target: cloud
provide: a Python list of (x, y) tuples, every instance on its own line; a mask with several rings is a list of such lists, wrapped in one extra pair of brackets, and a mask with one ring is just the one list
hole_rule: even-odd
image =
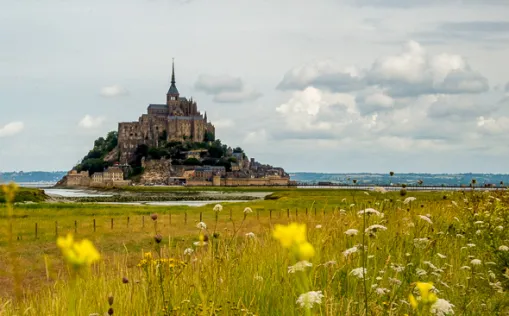
[(427, 6), (448, 5), (456, 5), (460, 4), (467, 5), (508, 5), (507, 0), (463, 0), (460, 2), (457, 0), (350, 0), (349, 3), (353, 5), (360, 6), (388, 7), (393, 8), (399, 8), (406, 9), (410, 8)]
[(109, 98), (123, 96), (128, 95), (128, 91), (120, 85), (114, 84), (114, 85), (102, 87), (100, 93), (101, 96)]
[(363, 88), (364, 84), (361, 79), (359, 71), (355, 67), (343, 68), (338, 67), (334, 61), (330, 60), (325, 60), (323, 61), (318, 61), (296, 67), (288, 71), (284, 76), (281, 82), (278, 84), (277, 89), (282, 90), (299, 90), (304, 89), (309, 86), (313, 86), (319, 88), (324, 88), (334, 92), (344, 92), (357, 90)]
[(477, 130), (483, 134), (491, 135), (506, 134), (509, 132), (509, 117), (499, 117), (497, 118), (480, 116), (477, 119)]
[(241, 78), (224, 75), (215, 76), (202, 74), (198, 78), (195, 84), (195, 88), (198, 90), (214, 96), (213, 101), (220, 103), (239, 103), (247, 101), (256, 100), (263, 95), (253, 88), (244, 84)]
[(505, 91), (508, 92), (509, 92), (509, 82), (507, 82), (507, 84), (505, 86)]
[(216, 128), (230, 128), (236, 125), (235, 124), (234, 120), (226, 119), (222, 118), (224, 119), (214, 120), (213, 123)]
[(489, 81), (478, 72), (472, 70), (470, 66), (461, 55), (445, 53), (437, 54), (429, 54), (417, 41), (408, 41), (403, 47), (402, 51), (398, 54), (383, 56), (376, 59), (369, 68), (360, 70), (355, 67), (342, 68), (330, 60), (314, 62), (303, 66), (298, 66), (288, 71), (276, 88), (282, 90), (301, 90), (310, 86), (334, 92), (356, 92), (369, 88), (382, 89), (388, 97), (403, 96), (414, 96), (428, 94), (446, 94), (481, 93), (489, 90)]
[(475, 42), (477, 43), (482, 42), (499, 45), (509, 42), (509, 22), (505, 21), (464, 21), (462, 22), (452, 22), (440, 23), (430, 30), (413, 32), (415, 33), (411, 34), (417, 38), (425, 40), (430, 39), (435, 40), (440, 40), (444, 42), (453, 42), (462, 41)]
[(87, 129), (97, 128), (97, 127), (101, 126), (105, 119), (104, 117), (94, 117), (87, 114), (82, 118), (78, 124), (81, 127)]
[(19, 121), (15, 121), (17, 122), (11, 122), (7, 124), (2, 127), (0, 127), (0, 137), (7, 137), (15, 135), (23, 131), (24, 127), (24, 123)]
[(370, 113), (392, 109), (394, 107), (395, 101), (392, 97), (383, 92), (374, 92), (366, 95), (358, 96), (356, 100), (358, 109), (359, 109), (362, 115), (370, 114)]

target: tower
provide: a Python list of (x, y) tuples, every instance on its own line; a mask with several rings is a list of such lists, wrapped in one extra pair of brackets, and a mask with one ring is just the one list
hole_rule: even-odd
[(170, 102), (173, 101), (178, 101), (179, 99), (179, 93), (177, 87), (176, 89), (175, 80), (175, 74), (174, 63), (174, 59), (172, 59), (172, 72), (171, 85), (167, 93), (167, 104), (170, 105)]

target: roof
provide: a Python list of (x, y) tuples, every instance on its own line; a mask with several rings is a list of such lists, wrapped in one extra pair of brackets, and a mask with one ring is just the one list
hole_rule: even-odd
[(167, 109), (168, 106), (165, 104), (149, 104), (149, 109)]
[(177, 95), (179, 94), (178, 90), (175, 85), (176, 84), (172, 83), (169, 89), (167, 94), (172, 95)]

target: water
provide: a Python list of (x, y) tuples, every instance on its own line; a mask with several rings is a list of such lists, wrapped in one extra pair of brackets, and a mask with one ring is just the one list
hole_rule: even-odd
[(229, 203), (252, 202), (248, 200), (226, 200), (212, 201), (173, 201), (151, 202), (145, 202), (141, 201), (139, 202), (100, 202), (96, 204), (130, 205), (140, 205), (161, 206), (182, 206), (199, 207), (207, 205), (211, 205)]
[(57, 197), (70, 197), (68, 198), (77, 197), (110, 197), (114, 195), (101, 193), (100, 192), (89, 190), (67, 189), (44, 189), (44, 191), (47, 195)]

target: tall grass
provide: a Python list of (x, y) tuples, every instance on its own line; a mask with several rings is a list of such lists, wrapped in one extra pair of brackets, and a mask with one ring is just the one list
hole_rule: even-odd
[[(30, 284), (36, 288), (18, 300), (7, 294), (0, 298), (0, 315), (69, 315), (69, 297), (76, 296), (77, 315), (105, 314), (111, 307), (116, 315), (299, 315), (308, 313), (320, 315), (367, 315), (416, 315), (408, 300), (416, 281), (433, 282), (437, 296), (454, 305), (453, 309), (456, 315), (506, 315), (509, 311), (509, 297), (506, 292), (509, 288), (509, 235), (509, 195), (505, 192), (434, 193), (408, 193), (417, 199), (407, 203), (395, 193), (387, 194), (376, 193), (358, 194), (314, 190), (279, 192), (276, 200), (226, 206), (217, 218), (211, 206), (188, 211), (192, 220), (184, 228), (181, 217), (170, 226), (163, 224), (165, 208), (128, 208), (122, 215), (159, 213), (157, 230), (163, 237), (161, 243), (156, 243), (154, 226), (147, 215), (146, 230), (135, 228), (109, 233), (104, 226), (96, 234), (80, 232), (78, 237), (91, 238), (103, 254), (103, 260), (77, 279), (75, 284), (69, 283), (69, 272), (55, 248), (53, 236), (45, 241), (34, 241), (38, 247), (47, 247), (45, 251), (32, 254), (34, 258), (48, 254), (49, 260), (37, 259), (41, 273), (36, 280), (47, 285)], [(271, 235), (273, 223), (301, 222), (308, 226), (307, 238), (317, 252), (311, 260), (312, 266), (290, 274), (288, 267), (296, 263)], [(85, 218), (92, 212), (109, 212), (107, 207), (69, 205), (67, 210), (54, 207), (14, 209), (15, 213), (41, 212), (48, 221), (60, 216), (62, 221), (76, 212)], [(308, 312), (296, 302), (302, 292), (299, 282), (303, 278), (309, 281), (309, 290), (322, 291), (325, 298)], [(195, 226), (198, 212), (203, 212), (203, 221), (208, 225), (206, 245), (197, 246), (201, 230)], [(243, 208), (248, 205), (255, 210), (244, 218)], [(33, 248), (14, 250), (20, 258)], [(363, 278), (354, 272), (363, 267), (367, 270)], [(29, 243), (25, 240), (14, 243), (19, 248)], [(359, 232), (350, 236), (344, 233), (351, 228)], [(110, 306), (107, 298), (112, 293), (115, 302)], [(111, 213), (121, 212), (121, 208), (113, 207)], [(269, 209), (274, 209), (273, 218), (269, 219)], [(233, 218), (229, 219), (229, 208), (233, 209)], [(299, 206), (297, 217), (293, 210)], [(371, 208), (375, 211), (358, 212)], [(315, 217), (314, 206), (319, 209)], [(304, 210), (309, 208), (307, 217)]]

